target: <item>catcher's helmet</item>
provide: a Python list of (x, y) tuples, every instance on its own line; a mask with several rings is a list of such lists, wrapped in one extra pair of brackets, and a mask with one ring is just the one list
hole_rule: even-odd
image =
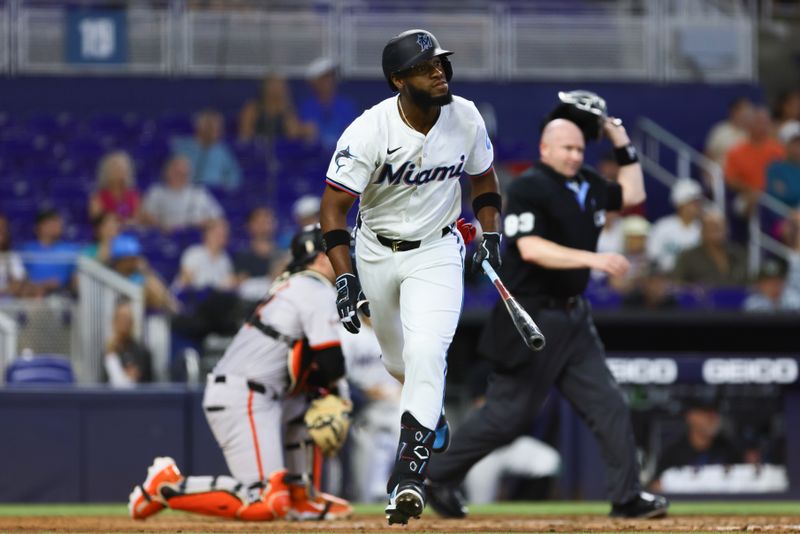
[(417, 64), (441, 55), (442, 63), (447, 81), (451, 80), (453, 72), (451, 62), (445, 57), (454, 53), (441, 48), (435, 36), (426, 30), (418, 29), (412, 29), (401, 33), (389, 40), (384, 48), (382, 56), (382, 66), (384, 74), (391, 89), (396, 92), (397, 89), (391, 80), (391, 75), (407, 69)]
[(576, 90), (568, 92), (559, 91), (558, 96), (561, 103), (547, 116), (542, 126), (555, 119), (562, 118), (572, 121), (580, 128), (586, 141), (600, 139), (607, 116), (607, 109), (605, 100), (595, 93), (583, 90)]
[(293, 236), (290, 246), (292, 258), (287, 269), (291, 272), (299, 271), (306, 265), (311, 262), (316, 258), (317, 254), (324, 251), (322, 232), (318, 224), (306, 226)]

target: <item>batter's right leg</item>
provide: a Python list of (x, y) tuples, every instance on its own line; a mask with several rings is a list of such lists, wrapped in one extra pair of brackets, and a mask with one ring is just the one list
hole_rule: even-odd
[(400, 291), (396, 265), (390, 249), (365, 237), (363, 232), (359, 232), (356, 242), (356, 259), (358, 275), (363, 290), (370, 303), (371, 321), (382, 352), (381, 358), (388, 372), (402, 383), (405, 375), (405, 366), (403, 360), (403, 328), (400, 316)]

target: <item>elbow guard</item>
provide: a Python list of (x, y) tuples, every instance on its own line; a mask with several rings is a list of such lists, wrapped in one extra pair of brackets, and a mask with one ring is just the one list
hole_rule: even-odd
[(313, 358), (314, 362), (308, 381), (311, 386), (328, 388), (332, 383), (345, 376), (345, 363), (343, 353), (339, 344), (319, 350), (312, 350), (314, 354)]

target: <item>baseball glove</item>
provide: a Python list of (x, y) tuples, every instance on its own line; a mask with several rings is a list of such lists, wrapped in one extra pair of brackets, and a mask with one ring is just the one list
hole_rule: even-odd
[(304, 419), (312, 439), (325, 456), (334, 456), (343, 445), (347, 437), (350, 424), (350, 417), (352, 410), (352, 402), (332, 394), (313, 400), (306, 413)]

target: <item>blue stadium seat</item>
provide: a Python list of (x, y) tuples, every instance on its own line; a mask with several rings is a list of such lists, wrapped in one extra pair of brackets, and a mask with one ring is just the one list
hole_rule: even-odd
[(35, 354), (23, 356), (12, 361), (6, 369), (5, 379), (7, 384), (67, 384), (74, 383), (75, 379), (70, 362), (65, 356), (54, 354)]
[(720, 287), (711, 289), (707, 293), (708, 302), (711, 308), (719, 310), (740, 310), (748, 295), (747, 289), (742, 287)]

